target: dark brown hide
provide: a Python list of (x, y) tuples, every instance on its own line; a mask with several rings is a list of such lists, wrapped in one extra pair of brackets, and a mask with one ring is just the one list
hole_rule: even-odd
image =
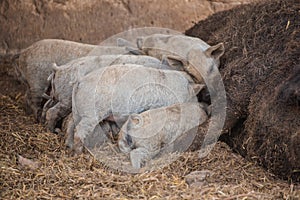
[(226, 121), (221, 139), (225, 141), (234, 149), (247, 158), (254, 160), (281, 177), (287, 179), (293, 178), (299, 182), (300, 158), (300, 111), (299, 106), (300, 80), (300, 2), (296, 0), (273, 0), (237, 7), (233, 9), (215, 14), (186, 31), (186, 35), (199, 37), (210, 44), (215, 44), (219, 42), (224, 42), (226, 50), (224, 55), (221, 59), (220, 71), (222, 75), (227, 94), (228, 105)]

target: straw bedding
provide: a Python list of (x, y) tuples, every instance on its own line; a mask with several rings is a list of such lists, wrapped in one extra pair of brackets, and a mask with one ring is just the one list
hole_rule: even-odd
[[(72, 155), (64, 146), (64, 136), (47, 132), (44, 126), (35, 123), (33, 117), (25, 114), (23, 103), (24, 99), (23, 88), (12, 76), (12, 67), (8, 64), (1, 64), (0, 69), (0, 86), (1, 90), (0, 99), (0, 181), (0, 199), (7, 199), (163, 199), (282, 199), (300, 199), (300, 187), (280, 180), (261, 168), (232, 152), (226, 144), (219, 142), (207, 158), (198, 160), (197, 152), (187, 152), (180, 156), (178, 160), (162, 169), (157, 170), (150, 173), (130, 174), (115, 171), (107, 167), (87, 153), (79, 156)], [(204, 171), (207, 175), (199, 181), (187, 183), (185, 176), (194, 171)], [(29, 162), (22, 162), (26, 158)]]

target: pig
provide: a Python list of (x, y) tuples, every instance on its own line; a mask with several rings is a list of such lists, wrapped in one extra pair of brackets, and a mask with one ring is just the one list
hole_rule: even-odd
[(192, 76), (197, 83), (204, 83), (209, 77), (214, 75), (218, 69), (220, 64), (219, 59), (224, 53), (224, 44), (220, 43), (214, 46), (210, 46), (199, 38), (182, 35), (153, 34), (145, 37), (141, 37), (137, 38), (137, 47), (146, 54), (163, 60), (169, 63), (169, 65), (178, 70), (183, 70)]
[(258, 3), (241, 6), (231, 10), (216, 13), (206, 20), (200, 21), (193, 27), (186, 31), (188, 35), (205, 39), (212, 42), (224, 41), (228, 50), (222, 57), (223, 62), (220, 67), (220, 71), (226, 90), (227, 98), (226, 119), (220, 140), (227, 143), (233, 150), (252, 162), (258, 164), (278, 177), (293, 182), (300, 182), (300, 58), (299, 1), (275, 0), (277, 1), (262, 1)]
[(30, 107), (37, 121), (39, 122), (42, 111), (42, 106), (43, 94), (49, 85), (47, 78), (52, 72), (52, 67), (51, 67), (54, 62), (60, 65), (64, 64), (76, 58), (82, 57), (90, 54), (94, 55), (115, 54), (124, 54), (128, 52), (125, 48), (115, 47), (106, 47), (94, 45), (85, 44), (69, 41), (54, 39), (44, 39), (33, 44), (26, 49), (22, 50), (17, 61), (15, 70), (19, 80), (27, 86), (26, 97), (27, 106)]
[(73, 129), (75, 129), (74, 146), (74, 150), (79, 153), (82, 151), (82, 143), (88, 135), (92, 134), (95, 127), (98, 123), (108, 118), (113, 118), (120, 127), (126, 120), (129, 114), (135, 113), (139, 113), (146, 110), (171, 105), (176, 103), (191, 102), (197, 102), (196, 94), (205, 86), (203, 85), (194, 83), (190, 76), (183, 72), (172, 70), (163, 70), (150, 68), (146, 68), (140, 65), (132, 64), (127, 64), (123, 65), (114, 65), (96, 70), (87, 75), (76, 84), (73, 89), (72, 100), (72, 109), (74, 121)]
[[(54, 131), (55, 125), (59, 120), (67, 115), (71, 112), (72, 100), (72, 92), (73, 86), (77, 81), (79, 79), (94, 70), (111, 65), (118, 64), (137, 64), (141, 65), (145, 67), (149, 67), (161, 69), (170, 69), (167, 65), (163, 65), (160, 60), (153, 57), (147, 56), (123, 55), (104, 55), (102, 56), (89, 56), (80, 58), (73, 60), (66, 64), (62, 66), (58, 67), (55, 64), (53, 67), (55, 74), (50, 76), (52, 88), (51, 93), (52, 98), (48, 100), (44, 107), (42, 116), (42, 120), (46, 114), (46, 121), (47, 127), (50, 131)], [(51, 108), (47, 112), (47, 109), (54, 103), (49, 103), (54, 100), (58, 102)]]
[[(88, 137), (88, 144), (89, 144), (88, 148), (93, 148), (98, 145), (102, 145), (104, 142), (111, 141), (113, 142), (118, 139), (114, 137), (119, 134), (118, 133), (120, 130), (116, 125), (115, 123), (107, 120), (104, 120), (104, 121), (96, 125), (96, 127), (94, 133)], [(66, 136), (65, 137), (65, 143), (66, 147), (71, 148), (72, 148), (74, 141), (74, 135), (73, 133), (69, 134), (70, 132), (70, 128), (72, 128), (73, 121), (73, 117), (72, 112), (66, 116), (63, 120), (61, 129), (57, 128), (55, 130), (58, 134)]]
[[(127, 154), (129, 153), (131, 163), (134, 168), (141, 168), (144, 162), (157, 156), (163, 148), (174, 149), (173, 145), (178, 138), (187, 132), (196, 128), (207, 120), (208, 116), (203, 104), (196, 102), (188, 102), (184, 103), (179, 103), (164, 107), (148, 110), (139, 114), (131, 114), (128, 119), (122, 127), (119, 133), (118, 144), (120, 151)], [(191, 133), (190, 136), (193, 140), (193, 136)], [(174, 147), (180, 150), (181, 147)]]

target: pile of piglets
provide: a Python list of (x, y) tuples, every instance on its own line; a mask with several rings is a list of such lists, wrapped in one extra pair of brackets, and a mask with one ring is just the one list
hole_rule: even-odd
[[(16, 67), (16, 73), (20, 81), (26, 85), (26, 104), (32, 111), (37, 121), (44, 123), (51, 132), (65, 131), (66, 136), (66, 145), (79, 154), (84, 147), (93, 148), (99, 140), (103, 142), (111, 140), (118, 144), (119, 150), (124, 153), (129, 154), (131, 163), (134, 168), (141, 168), (145, 162), (159, 154), (163, 146), (171, 144), (183, 134), (205, 122), (208, 118), (209, 113), (206, 104), (199, 102), (196, 95), (205, 87), (203, 76), (209, 76), (219, 65), (219, 58), (224, 54), (224, 47), (222, 43), (211, 47), (200, 39), (181, 35), (152, 34), (147, 36), (136, 38), (135, 44), (119, 38), (116, 46), (102, 46), (85, 44), (62, 40), (48, 39), (38, 41), (20, 53)], [(63, 127), (59, 127), (60, 121), (64, 120)], [(197, 62), (197, 66), (190, 64)], [(164, 120), (160, 119), (164, 115)]]

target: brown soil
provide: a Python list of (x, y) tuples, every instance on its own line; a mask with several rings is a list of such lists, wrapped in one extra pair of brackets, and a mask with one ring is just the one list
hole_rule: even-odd
[(225, 127), (226, 132), (222, 137), (230, 146), (244, 156), (255, 161), (281, 177), (300, 181), (299, 167), (300, 153), (297, 149), (300, 142), (300, 123), (299, 94), (300, 64), (299, 60), (300, 54), (300, 17), (299, 13), (300, 7), (299, 1), (272, 0), (255, 4), (237, 7), (231, 10), (214, 14), (206, 20), (201, 21), (185, 33), (201, 38), (211, 44), (225, 42), (226, 52), (221, 59), (220, 69), (227, 93), (228, 106)]

